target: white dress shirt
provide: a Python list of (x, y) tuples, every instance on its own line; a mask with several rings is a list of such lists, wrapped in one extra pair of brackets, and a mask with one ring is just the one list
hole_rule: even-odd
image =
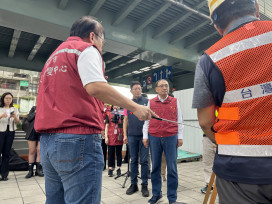
[[(182, 124), (183, 120), (181, 110), (178, 99), (177, 102), (177, 122), (181, 124), (178, 124), (178, 131), (177, 136), (178, 134), (178, 139), (183, 139), (183, 135), (184, 125)], [(148, 120), (146, 120), (143, 127), (143, 139), (148, 139), (148, 133), (149, 125), (150, 121)], [(159, 100), (162, 102), (164, 102), (168, 97), (168, 95), (165, 99), (161, 99), (159, 95), (158, 96)], [(150, 107), (150, 103), (148, 102), (147, 106)]]
[(80, 55), (78, 59), (77, 65), (79, 74), (83, 85), (84, 86), (90, 83), (95, 82), (107, 82), (103, 74), (103, 62), (101, 56), (99, 52), (95, 47), (91, 46), (91, 47), (86, 48)]

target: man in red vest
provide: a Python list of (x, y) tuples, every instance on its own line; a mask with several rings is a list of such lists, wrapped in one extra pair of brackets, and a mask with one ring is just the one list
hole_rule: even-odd
[(104, 30), (100, 22), (94, 18), (89, 16), (85, 16), (75, 22), (72, 27), (70, 33), (70, 37), (57, 48), (51, 55), (47, 61), (41, 73), (37, 101), (37, 107), (35, 123), (35, 131), (42, 133), (40, 145), (41, 156), (41, 160), (45, 176), (46, 203), (73, 203), (88, 204), (92, 203), (99, 204), (101, 200), (101, 194), (102, 172), (104, 165), (101, 143), (101, 132), (104, 128), (103, 109), (103, 102), (123, 107), (129, 109), (141, 120), (145, 120), (150, 119), (152, 113), (149, 108), (137, 104), (120, 94), (107, 84), (104, 74), (104, 64), (101, 53), (104, 40)]
[[(220, 203), (272, 203), (272, 130), (271, 126), (272, 122), (271, 112), (272, 106), (272, 74), (271, 70), (272, 64), (272, 21), (261, 21), (258, 19), (260, 15), (257, 0), (209, 0), (210, 17), (216, 29), (223, 37), (216, 43), (206, 51), (199, 61), (196, 68), (194, 89), (193, 108), (197, 108), (199, 123), (203, 130), (210, 139), (217, 144), (217, 150), (215, 156), (213, 170), (216, 175), (216, 183)], [(215, 119), (214, 111), (218, 109), (218, 117)]]
[(173, 121), (178, 123), (173, 123), (152, 119), (149, 121), (145, 121), (143, 129), (143, 142), (146, 147), (150, 146), (152, 165), (151, 179), (152, 185), (152, 191), (153, 197), (147, 202), (151, 203), (157, 203), (158, 200), (162, 198), (161, 186), (162, 182), (161, 173), (162, 153), (164, 152), (166, 160), (167, 168), (167, 197), (169, 201), (169, 204), (176, 203), (177, 197), (178, 178), (177, 169), (177, 147), (182, 146), (183, 142), (183, 133), (182, 116), (180, 107), (177, 99), (168, 95), (169, 91), (169, 85), (166, 80), (162, 79), (157, 82), (155, 89), (158, 94), (157, 96), (149, 101), (148, 105), (152, 111), (153, 111), (161, 118)]

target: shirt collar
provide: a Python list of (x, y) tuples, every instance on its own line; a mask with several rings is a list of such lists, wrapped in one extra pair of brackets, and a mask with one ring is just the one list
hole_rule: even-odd
[(82, 41), (83, 43), (83, 39), (77, 36), (71, 36), (69, 37), (68, 37), (66, 41)]
[(233, 21), (230, 25), (227, 31), (227, 33), (229, 33), (237, 29), (243, 25), (253, 21), (255, 21), (260, 20), (257, 17), (250, 15), (246, 16), (245, 16)]
[(137, 102), (141, 100), (143, 96), (141, 96), (137, 99), (132, 98), (134, 99), (132, 100)]
[(168, 94), (167, 97), (165, 99), (161, 99), (161, 98), (158, 94), (158, 99), (162, 102), (166, 101), (168, 98)]

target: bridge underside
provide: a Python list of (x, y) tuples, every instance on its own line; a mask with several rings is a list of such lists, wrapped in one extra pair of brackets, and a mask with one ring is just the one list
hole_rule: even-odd
[[(195, 66), (202, 52), (221, 37), (210, 24), (207, 5), (205, 0), (185, 0), (181, 1), (167, 0), (52, 0), (43, 1), (36, 0), (2, 0), (0, 7), (0, 66), (30, 70), (41, 71), (46, 60), (59, 44), (67, 39), (71, 25), (76, 20), (85, 15), (91, 15), (96, 17), (104, 24), (106, 42), (103, 51), (103, 58), (106, 64), (106, 74), (109, 78), (109, 82), (128, 84), (133, 80), (142, 80), (163, 68), (171, 66), (172, 70), (171, 84), (178, 90), (193, 87), (193, 81)], [(261, 7), (262, 19), (270, 19), (272, 4), (267, 2), (265, 7)]]

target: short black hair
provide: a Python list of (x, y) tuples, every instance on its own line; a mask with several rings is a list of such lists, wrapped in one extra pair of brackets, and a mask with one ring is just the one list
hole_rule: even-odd
[(214, 24), (219, 28), (225, 30), (232, 21), (248, 15), (255, 15), (257, 11), (255, 3), (256, 0), (227, 0), (221, 4), (213, 13), (211, 17)]
[[(0, 107), (4, 107), (5, 106), (4, 99), (7, 95), (11, 95), (13, 100), (13, 95), (9, 92), (5, 92), (1, 97), (0, 102), (1, 102)], [(10, 105), (10, 107), (13, 107), (13, 101), (12, 101)]]
[(161, 81), (165, 81), (169, 83), (168, 84), (170, 83), (165, 79), (161, 79), (159, 80), (155, 83), (155, 87), (158, 87), (158, 83)]
[(83, 39), (89, 36), (92, 31), (98, 35), (105, 35), (103, 26), (102, 25), (95, 17), (89, 16), (83, 16), (73, 24), (71, 29), (70, 32), (70, 36), (77, 36)]
[(138, 85), (142, 86), (140, 85), (142, 84), (138, 81), (132, 81), (130, 87), (131, 91), (132, 90), (133, 86)]

